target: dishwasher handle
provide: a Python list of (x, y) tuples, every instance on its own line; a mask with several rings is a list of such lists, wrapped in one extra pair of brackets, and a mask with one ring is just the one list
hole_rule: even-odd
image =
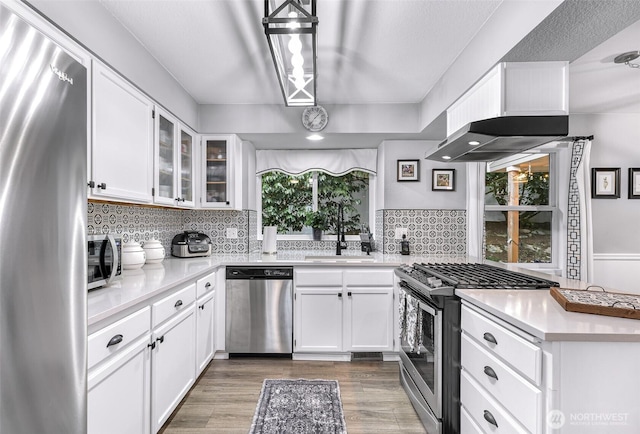
[(226, 267), (226, 280), (293, 280), (293, 267), (275, 267), (253, 266), (245, 266), (241, 267)]

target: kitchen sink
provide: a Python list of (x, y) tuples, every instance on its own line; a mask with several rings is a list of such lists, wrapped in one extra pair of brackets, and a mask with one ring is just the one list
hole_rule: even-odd
[(372, 262), (375, 260), (373, 256), (357, 255), (305, 255), (305, 261), (316, 262), (347, 262), (351, 263), (358, 262)]

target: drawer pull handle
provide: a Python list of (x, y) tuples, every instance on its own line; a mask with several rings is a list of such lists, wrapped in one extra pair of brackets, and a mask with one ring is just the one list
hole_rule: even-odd
[(489, 423), (493, 425), (497, 428), (498, 428), (498, 425), (493, 415), (488, 410), (484, 410), (484, 414), (483, 415), (485, 420)]
[(107, 348), (111, 346), (116, 345), (122, 342), (123, 338), (123, 335), (119, 334), (117, 335), (116, 335), (110, 339), (107, 345)]
[(493, 335), (491, 333), (487, 332), (483, 335), (484, 340), (497, 345), (497, 341)]
[(183, 305), (183, 304), (182, 300), (178, 300), (178, 302), (177, 300), (174, 306), (176, 308), (178, 308)]
[(495, 379), (496, 380), (498, 380), (498, 377), (494, 370), (489, 366), (485, 366), (484, 369), (484, 373), (488, 376)]
[(209, 282), (208, 281), (205, 285), (205, 288), (209, 288), (211, 287), (211, 283)]

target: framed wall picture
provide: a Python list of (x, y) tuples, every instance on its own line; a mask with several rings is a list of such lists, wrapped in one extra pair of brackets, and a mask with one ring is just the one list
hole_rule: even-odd
[(397, 181), (419, 181), (419, 160), (397, 160)]
[(629, 180), (628, 199), (640, 199), (640, 168), (629, 168)]
[(455, 191), (455, 169), (432, 169), (432, 191)]
[(592, 194), (592, 198), (610, 198), (615, 199), (620, 197), (620, 168), (592, 168), (591, 178)]

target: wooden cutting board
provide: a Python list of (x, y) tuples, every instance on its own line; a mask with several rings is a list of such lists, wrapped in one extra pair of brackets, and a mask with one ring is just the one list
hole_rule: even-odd
[(618, 317), (634, 319), (640, 319), (640, 295), (591, 290), (581, 290), (567, 289), (552, 287), (550, 291), (551, 296), (567, 311)]

